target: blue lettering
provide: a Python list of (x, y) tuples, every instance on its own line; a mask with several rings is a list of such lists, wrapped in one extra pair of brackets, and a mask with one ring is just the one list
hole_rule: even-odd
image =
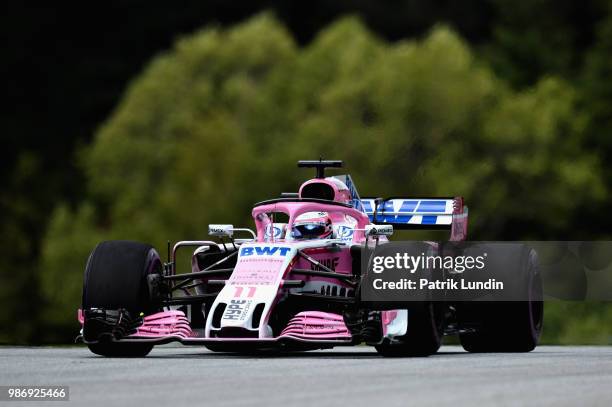
[(278, 247), (271, 247), (265, 246), (267, 247), (255, 247), (255, 248), (257, 255), (273, 255), (278, 249)]
[(288, 247), (268, 246), (259, 247), (261, 246), (256, 246), (254, 247), (242, 247), (240, 251), (240, 256), (249, 256), (253, 255), (264, 256), (271, 256), (277, 253), (281, 256), (286, 256), (292, 249)]

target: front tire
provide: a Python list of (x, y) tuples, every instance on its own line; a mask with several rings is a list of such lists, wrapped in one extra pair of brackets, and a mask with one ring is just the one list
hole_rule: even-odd
[(158, 311), (159, 307), (151, 300), (146, 279), (147, 275), (161, 272), (161, 261), (157, 252), (151, 245), (128, 241), (105, 241), (97, 245), (90, 255), (85, 269), (82, 304), (85, 316), (83, 335), (85, 342), (93, 342), (88, 344), (89, 349), (96, 354), (109, 357), (136, 357), (148, 355), (154, 345), (146, 344), (114, 342), (121, 339), (123, 335), (129, 335), (131, 326), (119, 326), (108, 320), (111, 314), (120, 321), (127, 319), (137, 322), (141, 315), (147, 315)]
[(414, 302), (408, 309), (408, 330), (406, 334), (400, 337), (394, 338), (395, 343), (385, 343), (375, 346), (378, 353), (387, 357), (422, 357), (434, 354), (438, 351), (442, 343), (443, 331), (443, 315), (441, 309), (441, 304), (433, 301), (427, 301), (425, 302)]

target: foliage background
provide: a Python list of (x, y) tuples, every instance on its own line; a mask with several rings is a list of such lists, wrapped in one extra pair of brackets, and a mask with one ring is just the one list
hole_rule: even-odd
[[(79, 305), (83, 269), (88, 253), (98, 240), (117, 238), (149, 241), (161, 249), (167, 240), (204, 238), (207, 223), (248, 224), (251, 203), (295, 189), (307, 175), (295, 168), (296, 160), (321, 156), (343, 159), (363, 195), (463, 195), (470, 206), (471, 239), (610, 239), (610, 204), (612, 88), (609, 74), (612, 69), (612, 19), (608, 2), (590, 1), (577, 8), (572, 2), (538, 1), (509, 6), (504, 1), (465, 2), (461, 8), (441, 2), (403, 2), (316, 4), (307, 9), (282, 3), (241, 4), (230, 10), (214, 2), (191, 6), (189, 19), (185, 10), (164, 15), (151, 4), (140, 30), (123, 27), (85, 51), (74, 36), (51, 31), (67, 42), (56, 46), (81, 64), (62, 67), (69, 72), (43, 79), (31, 62), (46, 62), (51, 73), (62, 60), (26, 35), (8, 51), (31, 87), (19, 88), (20, 78), (8, 86), (8, 96), (15, 94), (15, 115), (3, 114), (5, 144), (12, 152), (3, 170), (1, 233), (0, 343), (69, 342), (78, 329), (74, 312)], [(551, 303), (546, 314), (545, 342), (552, 343), (612, 343), (612, 308), (606, 304)], [(183, 33), (173, 40), (145, 38), (141, 31)], [(60, 12), (42, 9), (39, 14), (22, 9), (14, 11), (40, 21)], [(125, 52), (140, 46), (150, 47), (138, 56)], [(7, 28), (19, 32), (13, 20)], [(23, 51), (34, 51), (34, 60)]]

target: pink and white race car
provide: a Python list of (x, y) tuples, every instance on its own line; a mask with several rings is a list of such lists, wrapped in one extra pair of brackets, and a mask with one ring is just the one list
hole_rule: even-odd
[[(360, 198), (349, 175), (325, 177), (325, 168), (342, 166), (342, 161), (299, 161), (298, 166), (316, 168), (316, 177), (302, 184), (298, 193), (284, 193), (281, 198), (256, 203), (252, 211), (256, 231), (229, 225), (209, 225), (209, 235), (220, 241), (178, 241), (168, 252), (168, 260), (164, 263), (151, 245), (128, 241), (107, 241), (99, 243), (91, 253), (85, 269), (82, 304), (77, 316), (83, 327), (80, 337), (93, 353), (105, 356), (146, 356), (154, 345), (177, 341), (186, 345), (202, 345), (213, 351), (234, 352), (310, 350), (367, 343), (386, 356), (425, 356), (437, 352), (444, 334), (458, 333), (465, 348), (471, 351), (529, 351), (536, 346), (541, 328), (541, 311), (535, 302), (462, 306), (456, 303), (441, 301), (379, 303), (361, 301), (361, 285), (365, 272), (362, 259), (370, 244), (384, 244), (395, 228), (433, 228), (450, 230), (450, 241), (460, 241), (466, 238), (468, 213), (461, 198), (408, 198), (378, 199)], [(191, 272), (177, 273), (177, 251), (192, 247)], [(430, 250), (439, 250), (439, 244), (429, 242)], [(503, 315), (503, 324), (490, 323), (499, 319)]]

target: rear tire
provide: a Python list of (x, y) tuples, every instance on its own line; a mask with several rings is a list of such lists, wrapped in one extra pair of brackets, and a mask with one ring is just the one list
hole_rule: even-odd
[(491, 253), (496, 253), (495, 257), (504, 263), (501, 267), (510, 267), (516, 271), (516, 282), (519, 288), (528, 291), (528, 301), (474, 301), (458, 304), (458, 313), (460, 321), (477, 326), (476, 331), (460, 334), (460, 340), (463, 347), (466, 351), (474, 353), (495, 352), (530, 352), (537, 346), (541, 334), (543, 317), (542, 284), (538, 269), (537, 256), (534, 250), (524, 245), (506, 245), (497, 247), (488, 247), (487, 251), (491, 260)]
[[(146, 276), (152, 273), (160, 273), (162, 265), (158, 254), (152, 246), (142, 243), (127, 241), (105, 241), (97, 245), (90, 255), (85, 269), (82, 305), (86, 315), (88, 310), (93, 308), (109, 310), (124, 310), (133, 318), (154, 313), (159, 310), (150, 297)], [(104, 324), (94, 323), (89, 323), (86, 316), (83, 331), (85, 341), (99, 342), (88, 344), (89, 349), (96, 354), (109, 357), (139, 357), (147, 355), (154, 345), (147, 344), (112, 342), (113, 338), (117, 340), (122, 339), (114, 332), (103, 332), (100, 328)]]

